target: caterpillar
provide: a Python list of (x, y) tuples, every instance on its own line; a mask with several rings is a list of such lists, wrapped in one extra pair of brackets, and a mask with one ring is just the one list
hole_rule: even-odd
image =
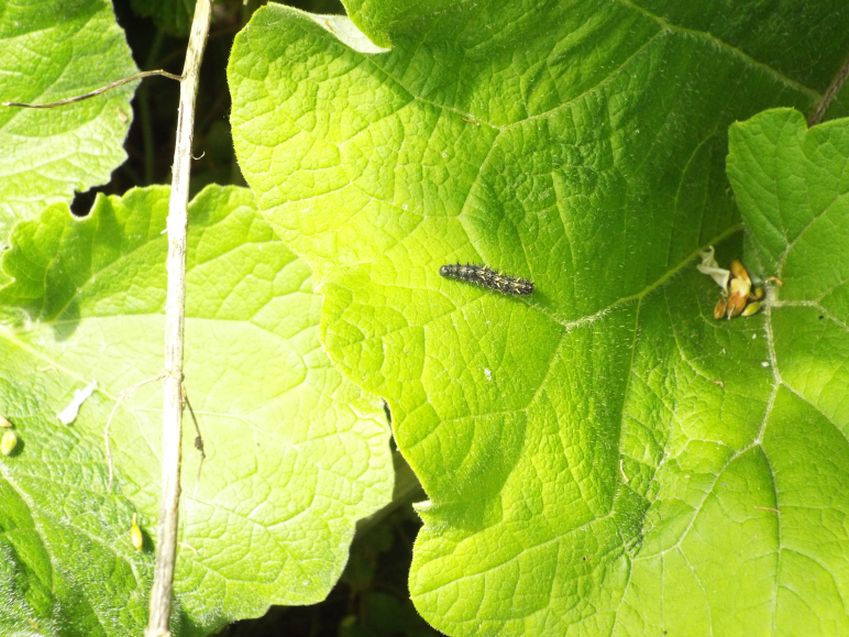
[(465, 282), (489, 289), (505, 295), (517, 296), (530, 295), (534, 289), (533, 283), (528, 280), (499, 273), (485, 266), (458, 263), (441, 266), (439, 270), (440, 275), (446, 278)]

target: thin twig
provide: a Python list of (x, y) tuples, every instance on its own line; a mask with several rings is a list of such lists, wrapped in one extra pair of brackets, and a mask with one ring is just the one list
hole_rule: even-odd
[(0, 106), (40, 109), (46, 109), (58, 107), (86, 100), (131, 82), (153, 76), (159, 76), (178, 81), (182, 80), (181, 76), (160, 69), (139, 72), (130, 76), (122, 78), (83, 94), (70, 97), (47, 103), (30, 103), (6, 101), (0, 102)]
[(821, 122), (822, 119), (846, 81), (849, 76), (849, 57), (844, 63), (835, 75), (832, 81), (808, 118), (807, 122), (809, 127), (813, 126)]
[(196, 435), (194, 442), (195, 449), (200, 452), (200, 460), (198, 466), (198, 470), (195, 482), (195, 491), (193, 495), (197, 495), (197, 490), (200, 484), (201, 473), (206, 456), (203, 440), (198, 421), (184, 386), (183, 389), (183, 398), (192, 420), (194, 424)]
[(196, 437), (194, 443), (195, 448), (200, 452), (201, 462), (206, 459), (205, 450), (203, 440), (195, 413), (190, 402), (187, 394), (184, 389), (184, 398), (186, 406), (188, 409), (194, 425), (196, 433)]
[(162, 448), (162, 490), (156, 551), (154, 577), (150, 598), (148, 626), (145, 632), (146, 637), (168, 637), (177, 543), (183, 404), (182, 396), (185, 300), (187, 212), (195, 106), (201, 62), (208, 34), (211, 12), (211, 0), (197, 0), (195, 8), (181, 83), (172, 183), (167, 224), (168, 243), (165, 330), (164, 382)]

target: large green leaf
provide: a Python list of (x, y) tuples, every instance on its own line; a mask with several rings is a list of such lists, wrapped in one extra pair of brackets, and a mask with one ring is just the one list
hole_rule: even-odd
[(773, 492), (775, 521), (769, 537), (772, 560), (775, 564), (775, 626), (799, 627), (786, 633), (832, 635), (845, 633), (849, 620), (841, 601), (849, 588), (849, 407), (845, 399), (849, 381), (849, 267), (845, 256), (849, 249), (849, 120), (839, 120), (808, 130), (802, 115), (787, 108), (764, 113), (747, 122), (733, 126), (730, 133), (729, 174), (742, 213), (751, 263), (784, 281), (768, 304), (763, 323), (769, 365), (765, 373), (770, 385), (766, 407), (754, 446), (764, 463), (761, 481)]
[[(64, 204), (50, 207), (37, 220), (18, 225), (3, 267), (16, 280), (0, 292), (0, 304), (18, 309), (18, 322), (0, 326), (0, 412), (15, 424), (23, 447), (0, 465), (0, 545), (4, 556), (0, 582), (0, 632), (53, 635), (139, 635), (145, 618), (159, 495), (160, 384), (153, 380), (161, 370), (167, 187), (132, 190), (123, 197), (99, 197), (89, 218), (73, 220)], [(187, 418), (177, 583), (180, 635), (205, 633), (230, 619), (261, 614), (270, 603), (305, 604), (322, 600), (342, 571), (356, 520), (383, 505), (391, 495), (392, 467), (382, 402), (346, 381), (332, 367), (319, 342), (320, 298), (312, 292), (310, 273), (257, 215), (251, 194), (245, 189), (210, 187), (190, 204), (186, 387), (204, 441), (206, 460), (201, 463), (191, 423)], [(61, 425), (56, 416), (74, 392), (94, 379), (98, 385), (72, 425)], [(146, 552), (137, 554), (130, 545), (130, 521), (136, 509), (149, 538)], [(110, 488), (103, 433), (112, 412), (110, 431), (115, 478)]]
[[(830, 545), (812, 585), (807, 572), (782, 557), (781, 495), (775, 489), (766, 442), (789, 449), (804, 435), (810, 452), (834, 447), (834, 430), (817, 417), (798, 421), (789, 394), (776, 393), (764, 316), (718, 322), (711, 315), (719, 290), (695, 269), (698, 252), (718, 242), (721, 262), (740, 255), (741, 226), (724, 173), (727, 126), (772, 104), (811, 108), (843, 59), (849, 38), (849, 4), (788, 1), (768, 5), (649, 2), (385, 2), (350, 2), (350, 13), (388, 53), (375, 54), (339, 22), (273, 5), (259, 11), (235, 42), (228, 71), (233, 99), (233, 136), (242, 170), (269, 219), (313, 267), (324, 295), (323, 340), (339, 366), (390, 401), (397, 442), (430, 496), (420, 509), (425, 525), (415, 547), (410, 589), (418, 609), (435, 626), (453, 635), (800, 634), (827, 614), (849, 631), (841, 600), (846, 582), (823, 575), (843, 568), (844, 537), (819, 531), (823, 516), (838, 517), (837, 509), (795, 509), (796, 529)], [(439, 278), (441, 264), (474, 261), (535, 281), (534, 295), (516, 299)], [(795, 485), (824, 492), (832, 483), (815, 461), (793, 464)], [(848, 467), (843, 455), (831, 460), (836, 475)]]
[[(71, 202), (74, 193), (108, 181), (110, 174), (126, 157), (123, 145), (132, 117), (130, 102), (134, 86), (128, 85), (91, 99), (51, 109), (26, 109), (0, 106), (0, 220), (0, 245), (5, 245), (9, 228), (15, 221), (35, 217), (48, 202)], [(82, 94), (136, 72), (123, 32), (116, 24), (111, 2), (107, 0), (50, 0), (35, 2), (15, 2), (0, 0), (0, 101), (45, 103)]]

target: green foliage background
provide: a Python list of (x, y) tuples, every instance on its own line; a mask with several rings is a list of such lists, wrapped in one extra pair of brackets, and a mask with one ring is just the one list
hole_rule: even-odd
[[(773, 332), (771, 311), (751, 319), (717, 324), (710, 316), (719, 291), (694, 268), (699, 252), (718, 243), (723, 263), (742, 255), (761, 277), (784, 274), (740, 240), (771, 232), (771, 219), (740, 218), (724, 175), (728, 125), (776, 103), (811, 109), (841, 60), (846, 42), (836, 25), (849, 18), (843, 6), (786, 4), (766, 21), (750, 8), (701, 7), (698, 12), (629, 3), (488, 3), (435, 6), (350, 3), (351, 16), (380, 43), (393, 46), (385, 55), (336, 41), (337, 26), (277, 6), (264, 8), (237, 37), (229, 65), (234, 140), (242, 171), (270, 220), (312, 266), (324, 292), (323, 339), (335, 361), (357, 381), (388, 399), (395, 421), (395, 439), (428, 492), (411, 572), (412, 600), (429, 623), (450, 634), (626, 634), (647, 632), (753, 634), (774, 624), (792, 634), (840, 613), (842, 584), (821, 595), (784, 553), (801, 551), (837, 578), (843, 562), (816, 549), (836, 532), (818, 529), (819, 515), (775, 519), (784, 502), (807, 487), (788, 466), (802, 450), (787, 448), (783, 424), (795, 418), (820, 419), (816, 409), (800, 412), (782, 400), (787, 386), (776, 351), (791, 339)], [(526, 301), (506, 298), (440, 279), (439, 266), (454, 261), (483, 263), (533, 279), (536, 293)], [(848, 456), (842, 454), (829, 479), (840, 484)], [(811, 538), (799, 546), (784, 546), (789, 533)], [(821, 47), (824, 16), (835, 39)], [(784, 587), (801, 592), (798, 605), (780, 594)], [(793, 31), (793, 53), (780, 46)], [(840, 432), (847, 424), (838, 417), (829, 426)]]
[[(297, 634), (371, 635), (678, 634), (839, 634), (847, 629), (843, 601), (847, 588), (847, 369), (846, 174), (849, 145), (845, 120), (806, 130), (803, 117), (820, 99), (849, 51), (849, 10), (844, 3), (783, 0), (746, 6), (667, 2), (347, 2), (348, 20), (323, 2), (296, 9), (218, 2), (201, 87), (192, 202), (187, 387), (206, 440), (205, 462), (188, 441), (176, 632), (205, 635), (234, 619), (261, 615), (270, 604), (311, 604), (323, 599), (349, 563), (324, 605), (274, 610), (257, 623), (230, 625), (220, 635)], [(53, 635), (126, 634), (140, 630), (150, 571), (150, 549), (137, 555), (127, 543), (127, 520), (137, 511), (150, 540), (156, 513), (158, 387), (141, 382), (156, 375), (160, 336), (166, 188), (168, 177), (177, 89), (161, 79), (141, 85), (130, 108), (131, 88), (63, 111), (0, 111), (0, 139), (13, 150), (0, 164), (0, 228), (7, 237), (0, 294), (0, 413), (9, 415), (24, 442), (1, 466), (2, 628)], [(179, 71), (190, 3), (117, 2), (118, 24), (104, 0), (80, 0), (53, 7), (54, 21), (8, 3), (0, 14), (2, 99), (47, 100), (86, 90), (131, 69), (120, 26), (139, 67)], [(715, 244), (722, 266), (741, 256), (756, 279), (775, 277), (763, 313), (732, 322), (712, 319), (718, 288), (695, 269), (699, 253)], [(511, 299), (438, 277), (440, 264), (476, 261), (535, 281), (534, 296)], [(54, 415), (91, 378), (99, 385), (73, 425), (62, 429)], [(115, 196), (80, 195), (68, 213), (73, 191), (99, 183), (122, 161), (121, 144), (134, 112), (125, 162), (101, 191)], [(116, 481), (110, 485), (103, 441), (104, 423), (110, 423)], [(393, 471), (397, 481), (391, 506), (362, 524), (347, 558), (355, 521), (389, 502)], [(387, 401), (397, 452), (391, 465), (382, 399)], [(27, 52), (42, 51), (46, 66), (36, 67)], [(846, 113), (844, 98), (829, 113)]]

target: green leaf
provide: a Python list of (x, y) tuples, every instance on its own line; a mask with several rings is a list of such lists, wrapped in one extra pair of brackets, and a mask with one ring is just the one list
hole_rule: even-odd
[[(130, 84), (91, 99), (55, 108), (35, 109), (0, 106), (0, 198), (0, 245), (5, 244), (10, 227), (16, 220), (34, 218), (47, 203), (71, 201), (74, 193), (108, 181), (112, 170), (126, 159), (123, 143), (132, 119), (131, 100), (134, 86)], [(0, 2), (0, 101), (46, 103), (83, 94), (136, 72), (123, 32), (116, 24), (111, 1), (103, 0), (46, 0), (38, 2)]]
[(764, 316), (764, 331), (768, 346), (770, 392), (759, 435), (776, 500), (776, 525), (773, 542), (776, 571), (776, 598), (774, 622), (810, 634), (838, 634), (846, 631), (847, 619), (842, 600), (849, 586), (849, 525), (849, 408), (844, 397), (849, 383), (849, 283), (849, 267), (844, 256), (849, 248), (849, 191), (846, 168), (849, 163), (849, 120), (837, 120), (808, 130), (803, 116), (792, 109), (775, 109), (731, 127), (728, 171), (747, 231), (747, 259), (765, 274), (778, 277), (784, 285), (774, 286)]
[[(161, 387), (156, 378), (161, 368), (168, 188), (132, 189), (123, 198), (99, 196), (89, 217), (76, 221), (62, 204), (47, 209), (38, 220), (18, 225), (3, 266), (16, 281), (0, 291), (0, 303), (18, 310), (17, 323), (0, 327), (3, 370), (0, 380), (0, 412), (14, 423), (23, 447), (0, 465), (0, 548), (2, 552), (0, 633), (29, 630), (47, 635), (139, 635), (145, 619), (158, 509)], [(185, 375), (187, 396), (198, 422), (206, 456), (202, 463), (190, 417), (186, 415), (183, 457), (182, 532), (178, 554), (176, 635), (205, 634), (232, 619), (262, 614), (269, 604), (305, 604), (322, 600), (341, 574), (356, 520), (381, 507), (391, 496), (392, 466), (382, 402), (352, 385), (333, 369), (319, 342), (320, 298), (313, 293), (309, 269), (291, 253), (256, 212), (249, 190), (210, 186), (190, 203)], [(67, 405), (74, 391), (94, 380), (98, 385), (71, 425), (62, 425), (55, 415)], [(147, 547), (136, 554), (130, 542), (131, 517), (138, 510)], [(108, 424), (115, 475), (110, 488), (104, 436)]]
[[(776, 392), (763, 316), (716, 322), (711, 315), (720, 290), (695, 268), (699, 251), (718, 242), (723, 264), (740, 255), (740, 226), (724, 173), (727, 125), (773, 104), (811, 107), (844, 57), (849, 5), (790, 1), (769, 7), (650, 2), (468, 3), (393, 3), (371, 0), (349, 8), (374, 41), (394, 47), (383, 55), (337, 41), (338, 25), (276, 5), (259, 10), (235, 42), (229, 66), (234, 142), (242, 170), (266, 216), (313, 267), (324, 298), (322, 339), (336, 362), (391, 404), (396, 440), (427, 491), (411, 575), (412, 598), (429, 623), (452, 635), (801, 634), (820, 624), (828, 635), (849, 631), (840, 598), (846, 581), (828, 576), (842, 569), (846, 532), (837, 495), (826, 510), (795, 508), (783, 499), (770, 464), (776, 447), (806, 446), (787, 481), (825, 494), (848, 463), (825, 452), (841, 440), (821, 417), (795, 421), (793, 396)], [(477, 262), (533, 281), (537, 290), (524, 300), (440, 278), (442, 263)], [(793, 528), (828, 547), (807, 557), (785, 553), (784, 515), (799, 519)], [(827, 456), (834, 469), (821, 484), (818, 466)]]

